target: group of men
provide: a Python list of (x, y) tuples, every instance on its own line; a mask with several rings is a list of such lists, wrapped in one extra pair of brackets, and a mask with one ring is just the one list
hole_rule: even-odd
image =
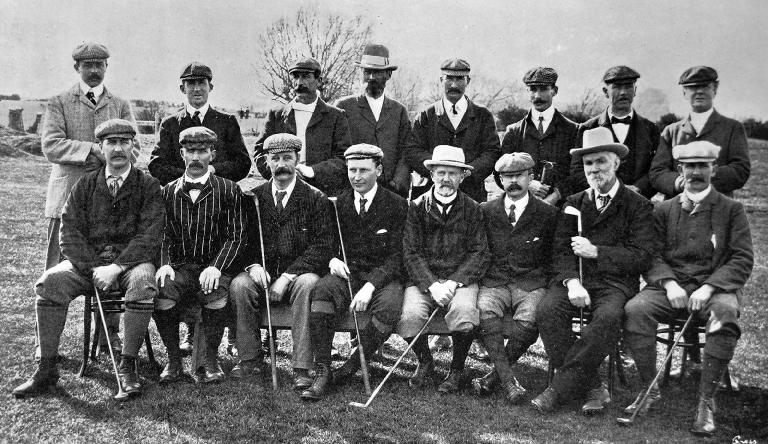
[[(69, 303), (80, 294), (119, 288), (125, 292), (126, 308), (118, 379), (129, 396), (142, 392), (135, 358), (152, 316), (169, 355), (159, 381), (165, 385), (184, 378), (178, 325), (184, 308), (199, 308), (207, 347), (197, 380), (214, 383), (225, 378), (217, 357), (225, 325), (235, 332), (239, 361), (229, 375), (237, 380), (261, 374), (264, 361), (258, 320), (265, 301), (291, 304), (294, 384), (303, 400), (316, 400), (360, 370), (359, 349), (372, 356), (394, 331), (411, 343), (419, 365), (408, 383), (413, 387), (427, 386), (436, 378), (435, 364), (422, 328), (438, 310), (451, 333), (454, 348), (449, 371), (437, 388), (442, 393), (456, 392), (468, 381), (464, 366), (472, 340), (479, 338), (489, 353), (493, 369), (470, 383), (479, 396), (500, 388), (509, 403), (521, 403), (528, 394), (513, 373), (514, 364), (540, 336), (556, 375), (531, 405), (546, 413), (571, 399), (585, 397), (584, 413), (599, 411), (611, 400), (598, 375), (598, 367), (623, 334), (644, 383), (650, 384), (656, 369), (655, 326), (689, 309), (706, 322), (706, 343), (694, 434), (714, 433), (714, 395), (740, 334), (738, 319), (741, 292), (752, 269), (751, 235), (743, 206), (729, 197), (750, 176), (746, 137), (739, 123), (718, 114), (712, 105), (719, 81), (715, 69), (700, 66), (687, 69), (679, 80), (692, 108), (689, 116), (662, 131), (631, 109), (639, 73), (625, 66), (610, 67), (603, 78), (608, 109), (580, 126), (570, 121), (552, 106), (558, 75), (551, 67), (536, 67), (524, 75), (533, 107), (524, 119), (508, 127), (500, 144), (491, 112), (465, 96), (471, 66), (464, 59), (448, 59), (440, 66), (444, 97), (418, 114), (412, 126), (404, 106), (383, 94), (395, 67), (383, 45), (367, 45), (358, 64), (365, 93), (328, 105), (318, 96), (322, 66), (312, 58), (300, 58), (289, 68), (295, 99), (269, 113), (265, 131), (255, 146), (255, 165), (267, 182), (244, 192), (237, 184), (252, 168), (236, 118), (209, 107), (212, 69), (195, 61), (182, 70), (180, 90), (188, 97), (184, 110), (163, 120), (147, 174), (134, 167), (136, 129), (129, 105), (106, 90), (102, 83), (109, 53), (101, 44), (84, 43), (72, 53), (81, 82), (49, 102), (43, 135), (44, 154), (53, 163), (45, 215), (50, 218), (47, 269), (35, 285), (39, 363), (33, 377), (12, 391), (17, 398), (44, 391), (56, 384), (58, 347)], [(345, 311), (367, 311), (372, 316), (360, 330), (357, 349), (340, 369), (331, 369), (332, 338)], [(644, 404), (638, 398), (627, 410), (645, 412), (662, 396), (655, 386)], [(485, 178), (492, 174), (503, 195), (486, 202)], [(576, 338), (571, 318), (586, 309), (590, 320)], [(669, 198), (654, 208), (648, 199), (658, 191)], [(428, 185), (412, 184), (419, 175)]]

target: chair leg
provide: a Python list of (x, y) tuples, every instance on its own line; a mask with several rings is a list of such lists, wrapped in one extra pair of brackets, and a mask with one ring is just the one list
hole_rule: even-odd
[[(674, 344), (674, 335), (676, 324), (674, 321), (670, 321), (668, 325), (669, 326), (669, 330), (667, 339), (665, 356), (669, 354), (673, 344)], [(669, 359), (665, 366), (663, 377), (661, 381), (661, 386), (665, 386), (668, 382), (671, 370), (672, 360), (673, 359)]]
[[(92, 361), (99, 361), (96, 353), (102, 332), (103, 327), (102, 327), (100, 322), (96, 322), (94, 328), (94, 332), (93, 341), (91, 346), (90, 357)], [(91, 316), (90, 312), (88, 315)]]
[(79, 373), (79, 377), (83, 377), (85, 374), (89, 359), (89, 354), (91, 331), (91, 295), (85, 295), (83, 315), (83, 350), (81, 367)]
[(157, 375), (161, 372), (161, 367), (155, 357), (152, 344), (151, 339), (149, 332), (147, 332), (145, 338), (146, 349), (149, 362), (153, 367)]
[(614, 389), (614, 372), (617, 366), (621, 365), (619, 361), (619, 348), (618, 343), (609, 357), (608, 366), (608, 386), (609, 394), (613, 399)]
[(547, 378), (547, 386), (550, 386), (554, 377), (555, 370), (551, 363), (548, 363)]

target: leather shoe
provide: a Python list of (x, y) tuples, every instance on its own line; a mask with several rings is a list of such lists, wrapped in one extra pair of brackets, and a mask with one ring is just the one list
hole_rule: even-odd
[(177, 382), (181, 380), (184, 374), (184, 370), (181, 361), (169, 361), (164, 368), (160, 375), (159, 384), (168, 384)]
[(413, 375), (409, 380), (409, 386), (412, 388), (420, 388), (426, 386), (428, 382), (434, 383), (433, 378), (435, 374), (434, 361), (430, 360), (429, 362), (423, 363), (419, 362), (416, 370)]
[(328, 389), (330, 380), (332, 379), (332, 373), (328, 365), (320, 363), (317, 363), (315, 371), (315, 378), (311, 386), (301, 393), (300, 398), (304, 401), (319, 401), (324, 397)]
[(512, 404), (518, 404), (523, 401), (527, 394), (527, 390), (519, 383), (517, 379), (513, 376), (511, 380), (503, 384), (503, 389), (505, 394), (505, 398)]
[(225, 379), (225, 375), (220, 365), (219, 365), (217, 357), (206, 357), (204, 364), (204, 372), (200, 381), (205, 384), (221, 382)]
[(136, 358), (133, 357), (123, 356), (118, 371), (118, 378), (121, 386), (124, 392), (131, 396), (137, 396), (141, 394), (141, 384), (139, 379), (138, 370), (136, 363)]
[(558, 395), (556, 391), (551, 387), (547, 387), (544, 391), (531, 401), (533, 408), (539, 411), (544, 413), (553, 412), (558, 406)]
[(489, 373), (480, 378), (476, 378), (472, 379), (471, 383), (474, 393), (479, 396), (482, 396), (491, 394), (500, 381), (497, 374), (495, 370), (492, 369)]
[(602, 385), (600, 387), (589, 390), (587, 397), (587, 401), (581, 408), (581, 412), (586, 415), (591, 415), (601, 413), (604, 411), (606, 405), (611, 402), (610, 392)]
[(294, 369), (294, 377), (293, 390), (298, 391), (302, 391), (308, 389), (312, 385), (313, 381), (309, 375), (308, 370), (304, 369)]
[(465, 372), (463, 369), (459, 370), (455, 369), (451, 369), (445, 379), (438, 387), (438, 392), (444, 394), (457, 392), (461, 389), (462, 383), (465, 377)]
[(645, 391), (639, 393), (637, 397), (632, 404), (631, 404), (624, 409), (624, 413), (631, 415), (639, 408), (637, 415), (645, 415), (649, 411), (653, 404), (660, 400), (661, 396), (660, 391), (658, 385), (654, 385), (651, 389), (645, 401), (642, 405), (642, 407), (640, 403), (645, 392)]
[(257, 359), (251, 360), (244, 360), (239, 362), (232, 370), (229, 376), (234, 379), (241, 379), (253, 376), (261, 375), (262, 371), (261, 364), (263, 363)]
[(41, 359), (36, 370), (30, 379), (13, 389), (12, 393), (15, 398), (22, 399), (28, 396), (42, 393), (49, 390), (55, 386), (59, 378), (59, 373), (55, 363), (55, 358), (50, 359)]
[(708, 437), (712, 437), (716, 431), (716, 427), (714, 419), (714, 415), (716, 407), (714, 398), (709, 398), (701, 397), (699, 400), (696, 418), (690, 430), (691, 433), (697, 436)]

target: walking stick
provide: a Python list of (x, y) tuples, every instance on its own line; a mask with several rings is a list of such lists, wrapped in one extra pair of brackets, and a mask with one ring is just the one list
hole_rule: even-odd
[[(124, 391), (120, 381), (117, 365), (113, 350), (111, 344), (108, 343), (109, 352), (118, 388), (118, 392), (112, 398), (119, 401), (125, 401), (131, 396), (126, 392)], [(96, 285), (94, 283), (94, 289), (101, 320), (105, 335), (108, 335), (108, 329), (99, 291)]]
[[(272, 386), (274, 391), (278, 389), (278, 385), (276, 361), (276, 354), (272, 326), (269, 288), (269, 284), (264, 287), (265, 292), (265, 296), (267, 315), (267, 319), (269, 331), (269, 342), (271, 366)], [(260, 209), (259, 199), (254, 195), (254, 200), (256, 208), (258, 226), (262, 266), (266, 269), (265, 253), (264, 249), (263, 230)]]

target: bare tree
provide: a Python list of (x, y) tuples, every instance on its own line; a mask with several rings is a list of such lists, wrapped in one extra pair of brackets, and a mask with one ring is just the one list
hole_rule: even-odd
[[(467, 86), (466, 93), (467, 97), (477, 104), (496, 112), (517, 101), (524, 90), (517, 81), (505, 79), (501, 80), (481, 75), (472, 75), (470, 84)], [(444, 92), (442, 87), (437, 78), (427, 86), (424, 98), (427, 103), (432, 103), (442, 98)]]
[(263, 92), (285, 102), (292, 100), (291, 79), (288, 73), (288, 68), (299, 56), (308, 56), (318, 60), (322, 68), (322, 81), (320, 87), (320, 95), (326, 102), (353, 92), (355, 82), (355, 67), (354, 62), (359, 60), (365, 43), (369, 41), (372, 31), (372, 25), (360, 16), (351, 18), (331, 13), (322, 14), (317, 8), (301, 8), (291, 18), (284, 17), (272, 23), (258, 38), (260, 49), (256, 72), (259, 85)]
[(423, 99), (425, 82), (422, 76), (413, 71), (401, 66), (398, 70), (393, 71), (391, 79), (387, 83), (387, 95), (402, 103), (409, 112), (413, 114), (426, 104)]

